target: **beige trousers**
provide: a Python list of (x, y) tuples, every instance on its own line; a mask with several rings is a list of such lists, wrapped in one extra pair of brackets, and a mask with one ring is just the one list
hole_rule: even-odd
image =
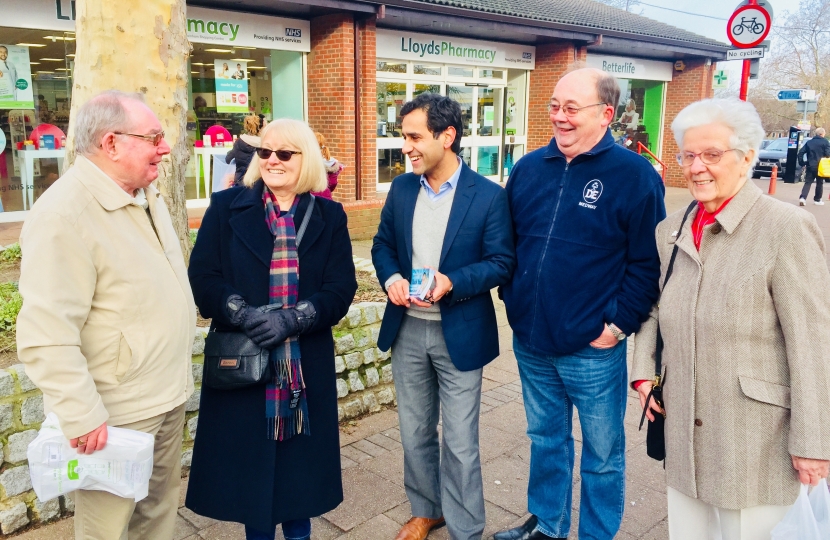
[(668, 524), (670, 540), (769, 540), (771, 531), (784, 517), (791, 506), (759, 506), (738, 510), (734, 510), (719, 508), (685, 495), (667, 486), (668, 506)]
[(182, 437), (185, 415), (184, 403), (167, 413), (117, 427), (132, 429), (155, 435), (152, 475), (150, 479), (148, 496), (137, 503), (133, 500), (120, 497), (104, 491), (80, 490), (74, 492), (75, 502), (75, 540), (172, 540), (178, 506), (181, 472)]

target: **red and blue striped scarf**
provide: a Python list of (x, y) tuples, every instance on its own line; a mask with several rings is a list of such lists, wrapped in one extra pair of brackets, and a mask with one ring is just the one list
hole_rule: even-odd
[[(301, 354), (298, 336), (291, 336), (271, 351), (270, 360), (274, 363), (275, 378), (266, 386), (266, 415), (268, 423), (268, 438), (282, 441), (299, 434), (310, 434), (306, 394), (301, 365)], [(293, 217), (298, 205), (299, 197), (296, 197), (290, 211), (281, 217), (278, 208), (278, 203), (266, 185), (263, 194), (266, 224), (274, 238), (274, 245), (270, 266), (269, 304), (282, 303), (283, 309), (292, 308), (297, 304), (299, 277), (299, 268), (296, 244), (296, 231)]]

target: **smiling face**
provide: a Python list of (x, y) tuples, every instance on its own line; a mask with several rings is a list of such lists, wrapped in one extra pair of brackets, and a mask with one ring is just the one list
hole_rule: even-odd
[[(260, 175), (267, 187), (276, 195), (286, 195), (296, 193), (302, 167), (303, 154), (295, 154), (287, 161), (281, 161), (274, 152), (267, 160), (259, 159)], [(273, 150), (284, 150), (299, 151), (299, 149), (287, 143), (276, 131), (268, 132), (263, 138), (261, 147)]]
[(436, 138), (428, 128), (426, 111), (420, 109), (416, 109), (402, 118), (402, 131), (404, 139), (402, 153), (408, 156), (412, 165), (414, 174), (423, 175), (429, 177), (439, 169), (451, 164), (456, 167), (457, 161), (451, 147), (455, 134), (455, 128), (449, 127)]
[[(558, 148), (569, 160), (592, 149), (603, 137), (613, 117), (614, 108), (608, 104), (593, 106), (601, 101), (597, 92), (597, 75), (590, 69), (581, 69), (565, 75), (557, 84), (550, 102), (560, 106), (557, 114), (549, 113), (554, 130), (554, 135)], [(563, 108), (568, 105), (587, 108), (582, 109), (574, 116), (570, 117), (566, 115)]]
[(715, 123), (690, 128), (684, 134), (681, 152), (699, 153), (712, 149), (724, 152), (719, 161), (713, 164), (705, 164), (698, 155), (691, 165), (682, 167), (683, 174), (686, 180), (690, 191), (694, 198), (702, 203), (708, 212), (714, 212), (727, 200), (735, 195), (747, 181), (747, 173), (754, 159), (755, 151), (751, 150), (745, 154), (737, 151), (726, 151), (732, 149), (730, 140), (733, 134), (731, 128), (719, 123)]
[(0, 61), (4, 61), (7, 59), (8, 55), (8, 51), (6, 47), (0, 46)]
[[(158, 167), (164, 155), (169, 154), (171, 150), (164, 138), (158, 146), (154, 146), (151, 141), (141, 138), (124, 135), (116, 136), (117, 159), (119, 175), (130, 188), (134, 189), (145, 188), (158, 178), (159, 172)], [(144, 135), (153, 135), (162, 131), (162, 127), (156, 115), (144, 104), (136, 101), (128, 100), (123, 103), (131, 119), (129, 133)]]

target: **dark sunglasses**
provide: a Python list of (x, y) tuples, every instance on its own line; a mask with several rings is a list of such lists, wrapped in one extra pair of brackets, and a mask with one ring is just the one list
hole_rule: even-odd
[(259, 157), (264, 160), (268, 160), (273, 152), (281, 162), (286, 162), (290, 161), (293, 155), (302, 153), (298, 151), (286, 150), (273, 150), (266, 148), (256, 148), (256, 152)]

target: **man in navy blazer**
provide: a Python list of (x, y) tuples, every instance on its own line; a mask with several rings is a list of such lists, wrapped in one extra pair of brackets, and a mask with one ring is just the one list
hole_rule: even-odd
[[(458, 156), (462, 131), (461, 109), (457, 101), (435, 94), (422, 94), (402, 107), (403, 153), (409, 157), (414, 172), (395, 177), (381, 215), (381, 222), (372, 247), (373, 261), (380, 282), (389, 296), (378, 340), (380, 350), (392, 349), (392, 367), (397, 395), (402, 445), (404, 449), (405, 487), (414, 517), (402, 528), (396, 540), (423, 540), (432, 529), (446, 524), (453, 540), (481, 539), (485, 524), (483, 492), (479, 454), (479, 413), (483, 366), (499, 355), (498, 330), (490, 289), (508, 283), (515, 265), (512, 227), (506, 194), (501, 187), (469, 169)], [(414, 269), (434, 268), (436, 284), (424, 300), (409, 297), (409, 279)], [(439, 450), (438, 427), (439, 403), (443, 421), (443, 448)]]

